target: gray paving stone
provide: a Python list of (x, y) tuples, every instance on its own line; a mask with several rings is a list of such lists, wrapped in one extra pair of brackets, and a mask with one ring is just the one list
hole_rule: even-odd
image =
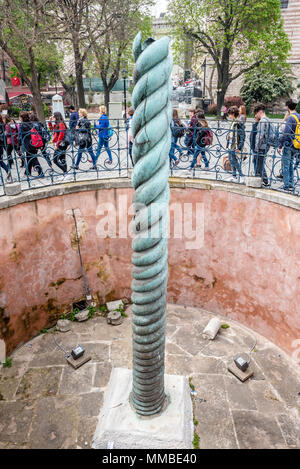
[(92, 391), (93, 385), (93, 379), (95, 371), (95, 365), (88, 362), (81, 367), (76, 370), (69, 365), (63, 368), (61, 380), (59, 388), (59, 395), (76, 395), (88, 393)]
[(300, 420), (297, 414), (292, 416), (285, 413), (286, 414), (281, 414), (277, 416), (277, 420), (287, 444), (291, 448), (300, 449)]
[(300, 408), (300, 397), (298, 394), (300, 391), (299, 369), (298, 371), (291, 367), (289, 363), (279, 351), (267, 347), (266, 349), (258, 351), (255, 355), (255, 360), (264, 371), (264, 373), (268, 380), (278, 392), (282, 398), (288, 405)]
[(92, 445), (94, 433), (95, 433), (98, 421), (98, 417), (81, 417), (79, 421), (78, 430), (77, 441), (77, 445), (84, 449), (90, 449)]
[(233, 376), (228, 375), (225, 378), (224, 376), (227, 393), (230, 409), (257, 410), (256, 402), (250, 386), (250, 382), (249, 380), (243, 383)]
[(91, 361), (94, 362), (104, 362), (108, 361), (109, 357), (109, 345), (101, 343), (79, 342), (77, 342), (85, 348), (85, 356), (91, 356)]
[(287, 448), (283, 437), (275, 418), (269, 417), (262, 413), (251, 411), (233, 410), (232, 413), (240, 448), (243, 449), (282, 449)]
[(80, 408), (79, 412), (80, 416), (85, 417), (95, 417), (99, 415), (100, 411), (103, 401), (103, 392), (99, 391), (100, 392), (93, 392), (85, 394), (81, 394), (80, 397)]
[(112, 366), (110, 362), (105, 362), (107, 363), (101, 363), (96, 365), (96, 371), (93, 385), (96, 387), (103, 388), (107, 386), (109, 381), (112, 369)]
[(19, 448), (27, 443), (27, 439), (32, 417), (34, 412), (34, 408), (31, 402), (20, 401), (16, 402), (8, 402), (0, 401), (0, 440), (2, 444), (7, 445), (7, 443), (12, 443), (15, 447)]
[(190, 326), (181, 326), (177, 332), (176, 332), (172, 338), (172, 342), (178, 345), (182, 348), (189, 353), (193, 355), (197, 355), (207, 342), (202, 337), (202, 329), (195, 327), (191, 328)]
[(274, 415), (285, 411), (285, 407), (284, 403), (280, 400), (280, 396), (276, 395), (276, 394), (270, 385), (267, 381), (256, 381), (251, 379), (249, 385), (253, 393), (254, 398), (256, 402), (257, 410), (262, 413)]
[(196, 375), (191, 378), (197, 394), (194, 399), (194, 418), (198, 421), (197, 432), (200, 437), (200, 449), (233, 449), (237, 448), (233, 424), (227, 399), (224, 380), (222, 376), (202, 375)]
[(32, 421), (31, 431), (29, 437), (29, 448), (36, 449), (66, 449), (74, 447), (76, 442), (79, 420), (79, 398), (75, 396), (61, 396), (54, 398), (48, 398), (40, 399), (37, 404), (35, 415)]
[(24, 361), (20, 361), (12, 360), (12, 368), (2, 367), (0, 369), (0, 400), (12, 400), (16, 392), (22, 377), (27, 368), (27, 363)]
[(53, 396), (57, 394), (58, 390), (59, 383), (62, 371), (62, 367), (52, 367), (48, 368), (31, 368), (26, 371), (22, 378), (19, 386), (16, 393), (16, 399), (20, 399), (24, 400), (31, 399), (35, 399), (48, 396)]

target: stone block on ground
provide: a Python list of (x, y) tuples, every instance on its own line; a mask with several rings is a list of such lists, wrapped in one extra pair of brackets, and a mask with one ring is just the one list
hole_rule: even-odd
[(113, 301), (106, 303), (106, 306), (109, 312), (111, 312), (124, 307), (124, 303), (123, 303), (122, 299), (114, 301)]
[(4, 340), (0, 339), (0, 364), (4, 362), (5, 362), (6, 358), (6, 346)]
[(122, 324), (123, 320), (123, 318), (120, 312), (116, 311), (113, 311), (109, 313), (107, 317), (107, 323), (113, 325), (118, 325)]
[(13, 182), (15, 183), (11, 183), (5, 184), (5, 194), (8, 196), (12, 196), (20, 194), (22, 192), (21, 187), (21, 183), (17, 182)]
[(262, 187), (262, 179), (261, 177), (251, 176), (246, 176), (245, 179), (245, 184), (247, 187), (260, 188)]
[(82, 322), (88, 320), (89, 312), (89, 311), (90, 310), (86, 309), (82, 311), (81, 311), (75, 315), (75, 319), (80, 322)]
[(106, 449), (108, 442), (113, 442), (116, 449), (160, 449), (175, 449), (179, 448), (192, 449), (193, 429), (192, 421), (193, 416), (189, 385), (186, 377), (165, 375), (165, 391), (169, 399), (169, 403), (162, 413), (153, 418), (144, 418), (136, 414), (129, 402), (129, 398), (132, 387), (132, 371), (124, 368), (115, 368), (112, 373), (108, 388), (105, 394), (104, 404), (101, 411), (92, 447), (98, 449)]
[(58, 320), (56, 327), (56, 330), (62, 332), (67, 332), (71, 330), (71, 321), (66, 319), (61, 319), (63, 320)]

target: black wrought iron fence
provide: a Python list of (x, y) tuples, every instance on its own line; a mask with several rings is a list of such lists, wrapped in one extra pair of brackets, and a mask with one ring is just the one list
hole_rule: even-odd
[[(243, 184), (246, 176), (262, 176), (264, 186), (269, 189), (288, 191), (296, 195), (300, 195), (300, 176), (299, 172), (300, 154), (297, 143), (300, 136), (293, 134), (285, 135), (281, 124), (273, 123), (270, 132), (266, 135), (260, 135), (260, 129), (252, 123), (236, 128), (230, 128), (231, 124), (209, 121), (209, 127), (188, 127), (187, 122), (184, 127), (172, 130), (172, 142), (170, 152), (170, 176), (212, 179)], [(91, 121), (91, 131), (77, 130), (50, 130), (47, 122), (45, 127), (28, 128), (25, 132), (20, 124), (18, 131), (11, 134), (4, 129), (0, 137), (0, 196), (5, 194), (5, 184), (15, 181), (20, 182), (23, 190), (66, 182), (89, 179), (128, 177), (128, 170), (132, 168), (131, 151), (128, 136), (128, 129), (123, 120), (110, 120), (112, 130), (104, 135), (102, 131), (94, 128), (95, 121)]]

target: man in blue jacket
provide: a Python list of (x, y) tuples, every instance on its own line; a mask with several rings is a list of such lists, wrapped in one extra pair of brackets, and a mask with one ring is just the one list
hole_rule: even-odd
[(74, 106), (71, 105), (69, 108), (70, 115), (69, 126), (70, 130), (73, 131), (74, 131), (77, 125), (77, 123), (79, 119), (79, 115), (77, 111), (75, 110)]
[[(300, 157), (300, 150), (294, 146), (294, 142), (296, 135), (296, 129), (298, 124), (300, 124), (300, 114), (296, 112), (297, 103), (292, 100), (287, 100), (286, 105), (287, 109), (290, 115), (287, 119), (284, 131), (279, 141), (279, 148), (278, 150), (281, 155), (282, 152), (282, 158), (283, 180), (284, 184), (283, 189), (286, 191), (294, 191), (294, 160), (295, 162), (295, 166), (297, 165)], [(298, 138), (300, 141), (300, 134)]]

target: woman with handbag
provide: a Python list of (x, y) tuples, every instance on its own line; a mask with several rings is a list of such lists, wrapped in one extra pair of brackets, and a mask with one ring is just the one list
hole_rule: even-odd
[(79, 119), (75, 131), (75, 144), (79, 147), (77, 156), (76, 163), (71, 166), (72, 169), (79, 169), (79, 165), (83, 154), (86, 150), (90, 154), (93, 164), (92, 169), (96, 169), (96, 163), (97, 159), (93, 151), (92, 145), (91, 124), (88, 118), (88, 114), (86, 109), (81, 108), (78, 112), (79, 114)]
[(179, 154), (179, 159), (183, 152), (182, 148), (177, 144), (178, 140), (179, 139), (184, 136), (186, 128), (182, 122), (179, 117), (179, 114), (177, 109), (173, 109), (173, 111), (172, 120), (170, 125), (171, 129), (171, 146), (169, 154), (170, 162), (171, 164), (174, 159), (174, 165), (178, 165), (179, 161), (179, 160), (175, 155), (175, 150), (178, 150)]
[[(53, 139), (52, 139), (54, 146), (55, 151), (54, 152), (53, 162), (63, 171), (64, 175), (67, 173), (66, 152), (67, 147), (69, 146), (69, 142), (66, 137), (66, 131), (67, 127), (60, 112), (56, 112), (50, 117), (49, 124), (49, 128), (52, 132), (53, 129)], [(54, 117), (54, 124), (51, 123)]]
[(100, 154), (103, 145), (109, 157), (107, 164), (112, 164), (112, 155), (111, 151), (109, 147), (109, 139), (112, 135), (112, 131), (107, 114), (106, 106), (103, 105), (99, 107), (100, 115), (99, 122), (95, 125), (95, 129), (98, 129), (99, 135), (98, 145), (96, 155), (96, 162)]

